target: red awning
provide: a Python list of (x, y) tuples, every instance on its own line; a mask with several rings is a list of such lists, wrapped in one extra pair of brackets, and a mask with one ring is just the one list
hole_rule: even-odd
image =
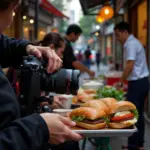
[(60, 11), (55, 7), (47, 0), (41, 0), (40, 6), (42, 7), (49, 12), (59, 17), (64, 17), (68, 19), (70, 19), (66, 16)]

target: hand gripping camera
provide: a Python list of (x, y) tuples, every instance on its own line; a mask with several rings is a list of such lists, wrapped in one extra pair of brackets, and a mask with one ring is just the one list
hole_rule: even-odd
[(80, 72), (77, 70), (75, 70), (61, 69), (56, 72), (52, 74), (48, 74), (46, 71), (46, 64), (44, 61), (40, 60), (33, 56), (28, 56), (24, 57), (23, 62), (21, 66), (20, 86), (20, 94), (19, 98), (22, 110), (25, 113), (24, 116), (32, 113), (37, 112), (37, 108), (39, 107), (39, 103), (43, 102), (44, 101), (48, 101), (48, 98), (44, 97), (46, 98), (41, 97), (41, 91), (49, 92), (53, 92), (63, 94), (76, 94), (79, 87), (79, 78)]

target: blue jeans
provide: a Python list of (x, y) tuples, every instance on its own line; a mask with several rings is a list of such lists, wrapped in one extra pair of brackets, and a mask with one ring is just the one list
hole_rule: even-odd
[(136, 122), (136, 126), (138, 130), (138, 132), (137, 132), (132, 136), (128, 138), (128, 143), (129, 149), (133, 150), (137, 147), (143, 147), (144, 145), (144, 134), (145, 130), (144, 115), (144, 103), (146, 98), (148, 94), (149, 88), (149, 84), (148, 77), (133, 81), (129, 81), (128, 86), (127, 100), (135, 104), (139, 113), (139, 118), (137, 124)]
[(85, 65), (89, 70), (91, 66), (91, 60), (90, 59), (86, 59), (85, 61)]

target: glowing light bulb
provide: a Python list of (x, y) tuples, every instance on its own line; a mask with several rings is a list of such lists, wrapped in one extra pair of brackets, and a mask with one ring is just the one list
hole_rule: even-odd
[(33, 24), (34, 22), (34, 20), (32, 19), (30, 19), (30, 24)]
[(23, 16), (23, 20), (26, 20), (27, 18), (27, 16)]
[(97, 32), (94, 34), (97, 36), (99, 36), (99, 33)]
[(109, 14), (109, 10), (107, 8), (105, 11), (106, 16), (107, 15)]
[(14, 11), (13, 13), (13, 17), (16, 15)]

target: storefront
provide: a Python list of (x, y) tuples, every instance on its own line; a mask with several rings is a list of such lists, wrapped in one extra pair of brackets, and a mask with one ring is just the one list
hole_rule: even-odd
[[(35, 38), (34, 36), (36, 31), (35, 28), (35, 24), (37, 24), (36, 20), (35, 22), (36, 10), (35, 5), (35, 1), (31, 0), (25, 0), (28, 1), (27, 5), (24, 4), (24, 1), (22, 1), (22, 4), (18, 11), (14, 14), (14, 21), (11, 26), (4, 31), (4, 35), (5, 34), (9, 36), (19, 38), (23, 38), (34, 42)], [(63, 17), (68, 18), (67, 16), (66, 16), (56, 8), (47, 0), (41, 0), (39, 4), (38, 11), (38, 28), (37, 39), (39, 40), (43, 39), (44, 35), (48, 32), (50, 32), (52, 27), (54, 23), (54, 19), (57, 18), (62, 19)]]
[(105, 31), (105, 35), (106, 37), (105, 36), (106, 40), (106, 54), (108, 57), (113, 55), (113, 38), (114, 28), (114, 24), (113, 23), (108, 26), (107, 27)]
[[(129, 16), (128, 14), (128, 20), (130, 24), (131, 28), (131, 32), (138, 38), (143, 45), (146, 51), (146, 55), (148, 64), (149, 64), (149, 54), (148, 56), (149, 50), (147, 46), (148, 44), (147, 38), (148, 40), (147, 34), (148, 36), (148, 28), (147, 21), (148, 17), (147, 2), (149, 1), (145, 0), (138, 0), (138, 1), (130, 6), (130, 8), (128, 12)], [(149, 117), (150, 115), (150, 96), (147, 100), (146, 98), (145, 107), (145, 109), (146, 115), (147, 113)]]
[[(38, 26), (38, 40), (42, 40), (45, 34), (49, 31), (50, 31), (50, 27), (52, 26), (53, 22), (53, 17), (50, 13), (45, 11), (41, 8), (39, 8), (39, 12), (38, 21), (39, 19)], [(31, 41), (35, 40), (34, 39), (34, 29), (35, 31), (34, 26), (35, 22), (34, 20), (35, 12), (33, 8), (31, 8), (33, 7), (29, 8), (27, 13), (23, 15), (23, 38), (28, 39)]]
[(131, 32), (138, 38), (145, 48), (146, 48), (147, 44), (147, 0), (136, 0), (136, 1), (134, 0), (132, 3), (132, 1), (130, 2), (128, 8), (129, 6), (128, 12), (125, 13), (129, 15), (124, 18), (129, 18), (127, 19), (130, 25)]
[(142, 2), (137, 6), (137, 23), (138, 21), (137, 26), (137, 36), (138, 38), (144, 46), (146, 49), (147, 41), (147, 2), (146, 0)]

